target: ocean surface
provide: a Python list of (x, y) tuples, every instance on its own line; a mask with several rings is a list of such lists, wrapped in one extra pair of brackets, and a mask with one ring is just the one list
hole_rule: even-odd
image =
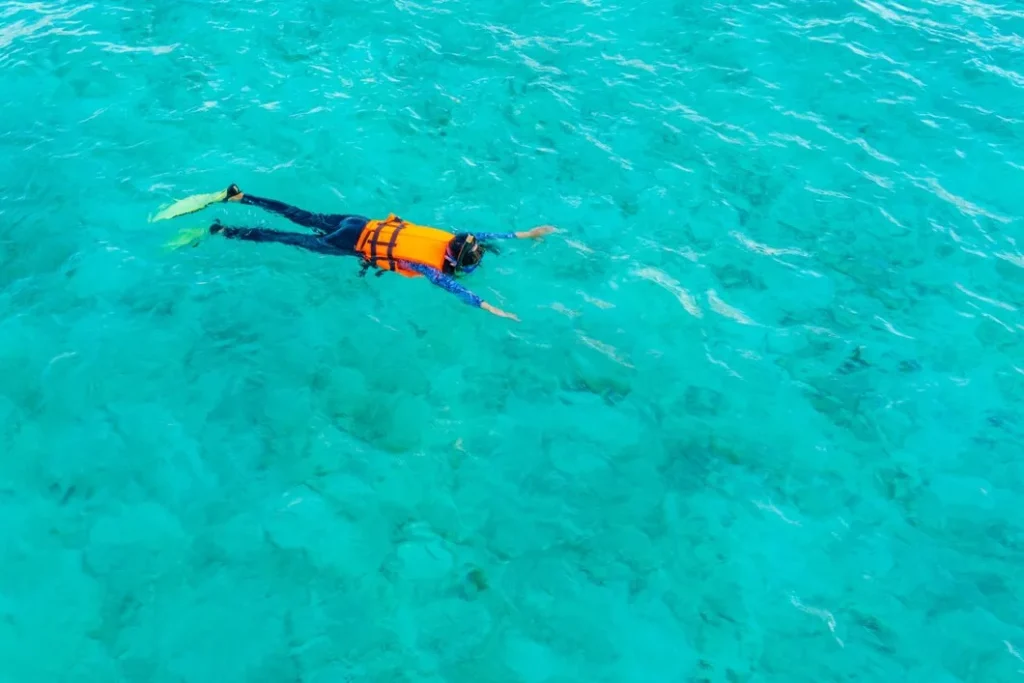
[[(1024, 4), (968, 0), (717, 2), (594, 0), (523, 2), (472, 0), (0, 2), (0, 683), (106, 682), (185, 683), (643, 683), (1024, 682)], [(209, 236), (194, 248), (166, 249), (179, 230), (224, 223), (303, 231), (282, 218), (234, 203), (162, 223), (148, 219), (172, 200), (229, 185), (315, 211), (401, 217), (454, 230), (519, 230), (550, 223), (560, 230), (542, 240), (505, 243), (465, 284), (522, 322), (491, 317), (421, 279), (359, 277), (357, 260)]]

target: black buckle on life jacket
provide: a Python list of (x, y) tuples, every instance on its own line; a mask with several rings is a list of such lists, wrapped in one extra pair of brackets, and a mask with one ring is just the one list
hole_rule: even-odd
[(365, 277), (367, 272), (372, 268), (375, 268), (375, 277), (380, 277), (387, 271), (379, 266), (371, 264), (369, 261), (363, 261), (360, 270), (358, 274), (359, 277)]

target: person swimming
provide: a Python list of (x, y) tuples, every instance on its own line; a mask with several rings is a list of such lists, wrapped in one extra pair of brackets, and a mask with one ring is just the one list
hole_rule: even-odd
[(425, 277), (432, 283), (456, 295), (464, 302), (498, 316), (518, 321), (518, 317), (489, 304), (458, 282), (456, 278), (470, 274), (479, 267), (486, 252), (501, 253), (492, 240), (538, 238), (555, 231), (552, 226), (545, 225), (521, 232), (452, 232), (408, 222), (390, 213), (386, 219), (370, 219), (356, 214), (322, 214), (306, 211), (276, 200), (259, 197), (243, 192), (233, 183), (224, 191), (187, 199), (164, 211), (155, 220), (192, 213), (217, 202), (236, 202), (260, 208), (282, 216), (299, 225), (312, 229), (315, 234), (298, 233), (259, 228), (224, 226), (217, 220), (200, 234), (190, 233), (186, 241), (193, 244), (203, 234), (220, 235), (229, 239), (287, 244), (322, 254), (356, 256), (363, 260), (362, 276), (372, 267), (380, 274), (395, 272), (407, 277)]

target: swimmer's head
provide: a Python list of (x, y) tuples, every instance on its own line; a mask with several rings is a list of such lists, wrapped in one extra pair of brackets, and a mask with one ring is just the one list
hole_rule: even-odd
[(494, 250), (493, 248), (477, 240), (472, 234), (464, 233), (458, 233), (450, 240), (445, 255), (445, 261), (452, 274), (469, 274), (479, 266), (485, 251)]

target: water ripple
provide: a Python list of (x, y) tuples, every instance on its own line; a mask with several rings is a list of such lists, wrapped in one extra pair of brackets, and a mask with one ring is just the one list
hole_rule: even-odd
[[(6, 95), (0, 106), (0, 435), (6, 637), (23, 680), (56, 680), (84, 667), (111, 681), (143, 671), (158, 683), (169, 660), (180, 679), (242, 679), (258, 668), (289, 680), (395, 677), (395, 671), (459, 681), (599, 678), (678, 680), (1009, 680), (1020, 670), (1024, 633), (1014, 578), (1022, 563), (1020, 407), (1024, 402), (1024, 261), (1018, 188), (1024, 179), (1024, 9), (975, 0), (714, 3), (577, 1), (522, 5), (459, 0), (96, 4), (0, 1), (0, 56)], [(230, 183), (319, 212), (387, 213), (454, 229), (509, 231), (549, 222), (562, 229), (542, 242), (512, 241), (464, 283), (523, 321), (495, 319), (422, 282), (358, 277), (358, 265), (293, 249), (208, 238), (194, 249), (160, 250), (172, 232), (219, 218), (238, 225), (302, 229), (248, 206), (217, 205), (165, 228), (144, 222), (156, 204)], [(172, 625), (205, 622), (218, 638)]]

